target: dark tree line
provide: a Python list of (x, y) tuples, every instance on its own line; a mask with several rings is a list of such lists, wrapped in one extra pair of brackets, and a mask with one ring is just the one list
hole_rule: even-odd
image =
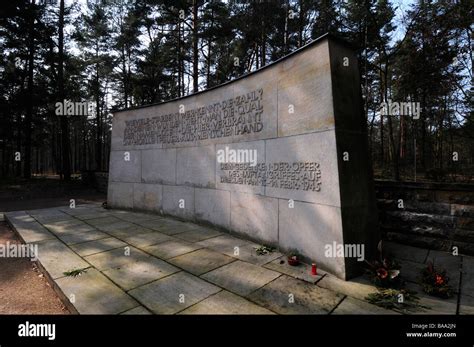
[[(413, 178), (416, 168), (418, 175), (434, 179), (472, 179), (474, 166), (474, 140), (472, 75), (473, 1), (434, 1), (420, 0), (397, 10), (398, 3), (386, 0), (343, 1), (309, 0), (256, 0), (252, 1), (152, 0), (89, 0), (85, 2), (62, 0), (18, 0), (5, 2), (0, 10), (0, 175), (4, 177), (21, 176), (28, 178), (33, 174), (57, 173), (66, 180), (82, 170), (107, 170), (110, 145), (111, 109), (154, 103), (182, 96), (217, 85), (271, 63), (327, 32), (333, 33), (349, 41), (357, 51), (369, 134), (369, 143), (377, 175), (398, 179)], [(91, 112), (85, 116), (55, 114), (55, 104), (65, 100), (91, 103)], [(419, 120), (409, 115), (381, 112), (381, 105), (390, 101), (418, 103), (420, 109)]]

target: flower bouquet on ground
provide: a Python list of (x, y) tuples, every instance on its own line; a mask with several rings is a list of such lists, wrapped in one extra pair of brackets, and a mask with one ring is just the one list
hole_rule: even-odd
[(410, 312), (418, 311), (421, 309), (428, 309), (428, 307), (419, 304), (419, 297), (416, 296), (416, 292), (404, 289), (397, 290), (395, 289), (379, 289), (378, 292), (369, 294), (365, 299), (370, 303), (382, 307), (386, 309), (395, 309), (399, 310), (403, 312)]
[(382, 241), (380, 241), (377, 248), (378, 252), (378, 256), (376, 260), (370, 261), (372, 262), (366, 261), (368, 267), (367, 271), (371, 277), (372, 282), (378, 287), (387, 288), (398, 288), (402, 287), (403, 283), (400, 277), (400, 268), (399, 264), (395, 261), (383, 255), (382, 245)]
[(450, 298), (454, 293), (452, 288), (449, 284), (449, 278), (446, 274), (446, 270), (439, 270), (435, 268), (433, 263), (429, 262), (426, 268), (422, 270), (421, 274), (422, 276), (422, 287), (424, 292), (430, 295), (442, 298)]

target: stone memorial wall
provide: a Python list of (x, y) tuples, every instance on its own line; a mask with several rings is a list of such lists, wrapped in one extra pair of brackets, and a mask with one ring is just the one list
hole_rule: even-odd
[(214, 226), (267, 245), (274, 245), (284, 252), (296, 251), (322, 268), (342, 278), (350, 278), (358, 272), (357, 260), (349, 257), (329, 257), (325, 255), (325, 246), (329, 244), (365, 244), (365, 256), (369, 257), (377, 242), (377, 220), (367, 147), (366, 123), (362, 110), (357, 61), (352, 51), (336, 39), (326, 35), (288, 56), (251, 74), (212, 89), (160, 104), (114, 112), (108, 193), (108, 203), (110, 207), (152, 211)]

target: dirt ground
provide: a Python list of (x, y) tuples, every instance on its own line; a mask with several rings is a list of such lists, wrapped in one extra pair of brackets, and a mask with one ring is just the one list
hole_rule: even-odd
[[(0, 258), (0, 314), (69, 314), (69, 312), (32, 261), (25, 258)], [(21, 242), (16, 235), (5, 222), (0, 222), (0, 244), (5, 244), (8, 242), (12, 244)]]
[[(69, 312), (32, 261), (25, 258), (0, 258), (0, 314), (69, 314)], [(0, 244), (12, 243), (21, 243), (16, 235), (5, 222), (0, 222)]]

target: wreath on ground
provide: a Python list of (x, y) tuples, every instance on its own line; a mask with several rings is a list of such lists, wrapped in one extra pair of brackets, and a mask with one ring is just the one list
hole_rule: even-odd
[(446, 270), (440, 270), (435, 268), (433, 262), (429, 262), (426, 268), (423, 269), (421, 273), (422, 287), (424, 292), (430, 295), (442, 298), (448, 298), (452, 297), (454, 293), (453, 289), (449, 283), (449, 278), (446, 273)]

